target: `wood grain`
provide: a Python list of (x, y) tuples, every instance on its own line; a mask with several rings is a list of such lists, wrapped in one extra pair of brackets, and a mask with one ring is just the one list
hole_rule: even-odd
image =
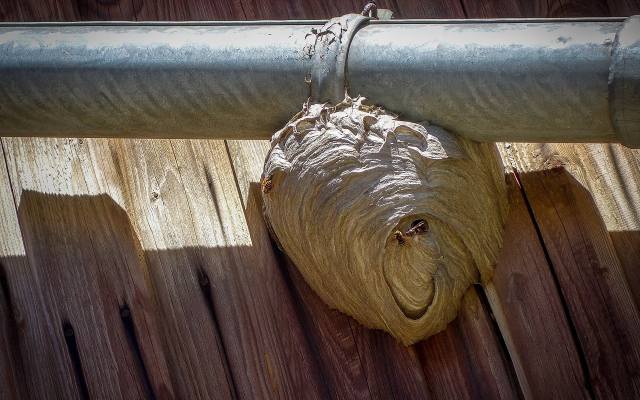
[(500, 344), (499, 332), (495, 332), (490, 312), (480, 299), (482, 295), (480, 288), (473, 287), (465, 294), (458, 318), (448, 326), (446, 330), (416, 346), (421, 359), (428, 386), (434, 398), (449, 399), (453, 398), (460, 399), (486, 398), (497, 399), (514, 399), (519, 397), (519, 388), (507, 354)]
[[(152, 390), (181, 398), (226, 397), (267, 397), (396, 398), (509, 397), (509, 363), (492, 350), (489, 358), (482, 353), (501, 346), (491, 335), (490, 316), (486, 310), (476, 315), (477, 297), (448, 330), (417, 348), (401, 348), (384, 333), (365, 330), (343, 315), (328, 309), (303, 282), (297, 271), (274, 253), (261, 223), (259, 206), (249, 193), (262, 168), (261, 144), (228, 143), (235, 171), (231, 171), (223, 145), (183, 141), (59, 141), (3, 139), (17, 198), (22, 199), (22, 189), (30, 190), (19, 217), (28, 238), (24, 247), (8, 176), (0, 174), (0, 263), (5, 271), (7, 286), (0, 299), (0, 347), (0, 366), (10, 364), (12, 371), (2, 370), (0, 398), (77, 398), (81, 396), (64, 332), (56, 319), (73, 311), (74, 336), (83, 365), (119, 365), (104, 376), (114, 385), (96, 388), (95, 373), (87, 374), (90, 393), (148, 393), (120, 310), (107, 307), (125, 298), (133, 316), (134, 338), (140, 335), (140, 357), (145, 365), (166, 362), (169, 379), (162, 368), (148, 376)], [(638, 152), (607, 145), (586, 145), (568, 152), (559, 147), (514, 147), (512, 155), (561, 154), (571, 176), (533, 175), (523, 177), (525, 192), (531, 203), (554, 268), (550, 267), (522, 200), (507, 230), (512, 244), (506, 246), (493, 285), (486, 291), (525, 397), (587, 397), (589, 384), (598, 397), (637, 396), (637, 319), (622, 277), (626, 274), (637, 303), (640, 291), (637, 180)], [(0, 3), (1, 20), (75, 20), (86, 19), (167, 20), (325, 18), (361, 9), (362, 4), (354, 1), (257, 2), (252, 0), (204, 1), (26, 1)], [(378, 6), (395, 10), (395, 18), (464, 17), (528, 17), (618, 15), (640, 14), (640, 3), (634, 0), (586, 1), (436, 1), (382, 0)], [(85, 250), (68, 255), (63, 239), (67, 236)], [(70, 270), (52, 282), (35, 277), (57, 273), (63, 264)], [(103, 306), (93, 309), (80, 307), (82, 298)], [(97, 334), (97, 345), (89, 349), (88, 334)], [(71, 283), (77, 276), (87, 280), (87, 288)], [(74, 288), (65, 296), (57, 288)], [(98, 227), (89, 227), (90, 220), (101, 221)], [(96, 243), (89, 245), (87, 236), (96, 238)]]
[(0, 399), (14, 399), (25, 398), (27, 394), (22, 356), (18, 339), (20, 328), (18, 318), (22, 320), (20, 315), (16, 315), (16, 297), (14, 293), (15, 283), (10, 286), (8, 273), (28, 273), (29, 267), (24, 261), (24, 249), (21, 238), (8, 175), (4, 158), (4, 151), (0, 151), (3, 157), (0, 167), (0, 224), (0, 273)]
[(522, 181), (552, 263), (582, 350), (586, 359), (588, 371), (595, 392), (602, 397), (630, 398), (640, 396), (640, 381), (636, 372), (640, 366), (640, 317), (614, 247), (588, 191), (561, 168), (522, 174)]
[[(9, 379), (19, 379), (16, 375), (21, 369), (24, 374), (24, 392), (31, 398), (78, 398), (79, 394), (69, 358), (63, 353), (65, 348), (61, 325), (52, 326), (48, 321), (43, 302), (32, 268), (26, 257), (26, 252), (23, 242), (6, 164), (0, 165), (0, 234), (0, 262), (5, 282), (3, 286), (3, 294), (6, 304), (6, 320), (1, 320), (7, 334), (8, 346), (5, 358), (12, 366), (12, 375)], [(3, 142), (3, 150), (5, 158), (9, 156), (7, 149)]]
[(526, 398), (550, 398), (561, 392), (565, 398), (589, 398), (588, 387), (580, 358), (563, 305), (563, 300), (557, 288), (548, 262), (518, 184), (513, 176), (509, 176), (510, 215), (505, 228), (503, 251), (498, 261), (493, 281), (486, 289), (488, 298), (512, 359), (523, 391)]
[[(592, 393), (600, 397), (637, 397), (637, 344), (635, 340), (638, 330), (638, 260), (639, 236), (637, 183), (640, 178), (637, 151), (617, 145), (597, 144), (515, 144), (504, 146), (505, 162), (520, 172), (525, 195), (531, 206), (551, 264), (551, 271), (557, 284), (582, 362), (583, 370)], [(554, 16), (608, 16), (613, 2), (554, 1), (546, 4)], [(494, 17), (490, 12), (468, 16), (483, 17)], [(624, 7), (625, 13), (637, 12)], [(520, 4), (533, 4), (529, 2), (516, 2)], [(631, 293), (635, 291), (635, 304)]]
[[(186, 286), (175, 295), (185, 306), (175, 318), (194, 318), (193, 301), (202, 298), (207, 317), (214, 323), (222, 336), (218, 352), (228, 360), (230, 374), (239, 396), (252, 398), (293, 397), (300, 393), (308, 393), (309, 397), (320, 397), (322, 392), (321, 382), (296, 318), (291, 301), (275, 263), (271, 262), (260, 245), (252, 243), (223, 142), (191, 141), (178, 141), (158, 143), (141, 141), (135, 146), (122, 142), (110, 151), (96, 148), (94, 154), (99, 157), (110, 152), (117, 161), (110, 167), (106, 158), (101, 164), (102, 171), (108, 171), (117, 165), (122, 170), (123, 182), (109, 184), (114, 188), (131, 186), (128, 182), (145, 181), (144, 185), (133, 188), (129, 193), (145, 193), (142, 197), (134, 196), (130, 210), (145, 210), (151, 198), (152, 207), (143, 217), (151, 230), (142, 234), (143, 242), (148, 238), (148, 247), (158, 249), (152, 252), (154, 258), (167, 259), (173, 277), (160, 279), (171, 282), (187, 276)], [(202, 368), (207, 352), (207, 343), (216, 343), (204, 338), (197, 345), (193, 366), (199, 373), (214, 374), (220, 367)], [(202, 330), (196, 322), (182, 337), (198, 337)], [(204, 294), (194, 298), (189, 292)], [(150, 175), (138, 175), (141, 170)], [(140, 227), (146, 222), (139, 220)]]

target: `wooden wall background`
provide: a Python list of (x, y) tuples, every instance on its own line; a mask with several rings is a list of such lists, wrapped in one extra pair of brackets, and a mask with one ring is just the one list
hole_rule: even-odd
[[(311, 291), (291, 263), (273, 247), (263, 224), (256, 187), (268, 143), (259, 141), (26, 139), (2, 138), (2, 162), (0, 169), (0, 399), (35, 398), (297, 398), (385, 399), (640, 398), (640, 153), (615, 145), (499, 144), (508, 173), (512, 211), (506, 230), (506, 241), (493, 284), (486, 288), (475, 288), (467, 294), (459, 317), (442, 333), (407, 349), (382, 332), (366, 330), (349, 318), (326, 307)], [(0, 19), (7, 21), (296, 19), (322, 19), (362, 9), (359, 1), (156, 0), (1, 0)], [(490, 0), (379, 0), (380, 7), (393, 9), (397, 18), (442, 18), (621, 16), (640, 14), (639, 0)]]

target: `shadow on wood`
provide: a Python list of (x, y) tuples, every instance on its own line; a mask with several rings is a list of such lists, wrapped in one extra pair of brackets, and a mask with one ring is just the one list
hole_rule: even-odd
[[(309, 370), (314, 376), (296, 376), (300, 371), (282, 371), (280, 366), (288, 364), (232, 335), (252, 327), (232, 328), (243, 321), (237, 315), (253, 311), (215, 303), (215, 291), (235, 290), (228, 269), (253, 267), (235, 262), (254, 249), (246, 246), (212, 248), (196, 247), (143, 251), (126, 212), (108, 196), (62, 196), (24, 190), (18, 213), (27, 255), (1, 258), (0, 328), (2, 332), (0, 363), (4, 365), (2, 377), (8, 398), (55, 396), (69, 398), (112, 396), (157, 398), (206, 397), (212, 381), (219, 397), (231, 397), (246, 390), (241, 362), (259, 364), (258, 371), (267, 371), (249, 383), (266, 387), (263, 393), (296, 395), (300, 386), (283, 389), (280, 385), (291, 378), (310, 383), (308, 392), (324, 397), (472, 398), (479, 393), (492, 398), (519, 397), (513, 366), (481, 292), (469, 291), (459, 318), (440, 334), (407, 349), (382, 332), (367, 330), (345, 315), (327, 308), (306, 284), (297, 270), (282, 253), (274, 253), (296, 307), (289, 319), (301, 321), (305, 343), (312, 349)], [(637, 359), (636, 329), (637, 313), (610, 241), (584, 188), (567, 175), (554, 178), (559, 186), (536, 191), (541, 176), (528, 174), (522, 177), (541, 238), (581, 355), (581, 366), (586, 369), (596, 393), (631, 394)], [(253, 243), (264, 240), (258, 188), (254, 182), (245, 211)], [(166, 280), (175, 280), (181, 304), (171, 304), (162, 295)], [(615, 232), (623, 243), (637, 243), (639, 232)], [(535, 322), (518, 320), (514, 315), (536, 310), (505, 312), (511, 325)], [(171, 263), (162, 270), (150, 267), (149, 258)], [(294, 348), (283, 353), (290, 357), (299, 357)], [(552, 207), (544, 202), (546, 196), (554, 196)], [(221, 319), (227, 323), (226, 332), (220, 329)], [(277, 332), (257, 332), (261, 335), (281, 335)], [(617, 371), (614, 377), (602, 365)], [(500, 259), (504, 262), (520, 262), (513, 258)], [(521, 298), (518, 308), (529, 304)], [(222, 263), (221, 268), (211, 268), (211, 264)]]
[[(224, 308), (215, 303), (215, 291), (234, 283), (226, 278), (224, 268), (212, 270), (205, 265), (220, 260), (238, 260), (239, 247), (213, 248), (194, 247), (143, 252), (125, 211), (108, 196), (65, 196), (23, 191), (18, 214), (27, 256), (4, 257), (0, 262), (5, 276), (2, 293), (1, 322), (9, 343), (2, 343), (10, 373), (4, 379), (10, 383), (9, 398), (25, 392), (33, 399), (50, 396), (67, 398), (110, 397), (116, 396), (154, 398), (189, 397), (206, 397), (196, 372), (218, 385), (217, 397), (233, 397), (242, 372), (228, 359), (247, 358), (254, 352), (231, 344), (244, 342), (230, 339), (219, 331), (220, 319), (239, 321), (236, 314), (251, 311)], [(363, 398), (397, 396), (404, 398), (440, 398), (440, 393), (459, 394), (469, 397), (477, 391), (511, 397), (516, 385), (506, 366), (500, 365), (497, 372), (465, 365), (470, 360), (477, 359), (482, 349), (467, 348), (450, 337), (467, 338), (471, 336), (458, 324), (432, 338), (424, 349), (406, 348), (384, 333), (363, 328), (350, 318), (326, 307), (304, 282), (295, 268), (281, 255), (279, 260), (289, 289), (298, 303), (293, 318), (303, 320), (306, 341), (312, 349), (315, 377), (299, 376), (300, 380), (322, 382), (321, 396)], [(278, 384), (285, 373), (296, 375), (297, 371), (281, 371), (273, 365), (287, 365), (286, 359), (276, 362), (258, 349), (259, 357), (245, 362), (261, 363), (268, 374), (261, 378), (274, 394), (279, 392)], [(158, 289), (166, 279), (180, 280), (182, 308), (164, 302)], [(486, 312), (473, 290), (468, 301), (474, 304), (474, 321), (481, 315), (483, 330), (497, 344)], [(184, 265), (170, 265), (170, 275), (150, 267), (149, 258), (188, 260)], [(450, 371), (466, 371), (466, 383), (456, 382)], [(432, 374), (427, 378), (442, 386), (434, 390), (427, 387), (424, 372)], [(242, 265), (226, 265), (225, 268), (242, 268)], [(207, 320), (192, 320), (207, 314)], [(294, 349), (285, 354), (297, 357)], [(278, 335), (278, 331), (259, 334)], [(433, 368), (424, 367), (425, 359)]]

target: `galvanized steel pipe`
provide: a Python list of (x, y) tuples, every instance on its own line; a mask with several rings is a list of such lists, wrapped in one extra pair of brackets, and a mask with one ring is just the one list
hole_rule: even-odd
[(333, 22), (355, 21), (348, 29), (333, 29), (331, 35), (343, 35), (342, 39), (322, 41), (323, 21), (271, 21), (208, 23), (130, 23), (0, 24), (0, 136), (216, 138), (221, 139), (267, 138), (293, 115), (311, 94), (317, 100), (335, 100), (346, 83), (351, 95), (361, 94), (410, 120), (428, 120), (459, 134), (480, 141), (621, 142), (630, 147), (640, 147), (640, 17), (556, 20), (410, 20), (370, 21), (360, 18)]

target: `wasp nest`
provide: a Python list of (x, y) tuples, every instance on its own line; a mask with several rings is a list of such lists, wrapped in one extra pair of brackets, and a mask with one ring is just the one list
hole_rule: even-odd
[(327, 304), (352, 316), (365, 326), (386, 330), (407, 345), (441, 331), (456, 316), (463, 294), (472, 284), (490, 280), (501, 244), (502, 227), (506, 209), (506, 197), (503, 171), (494, 145), (477, 143), (457, 137), (436, 126), (401, 121), (383, 109), (363, 104), (363, 98), (347, 98), (338, 105), (315, 104), (308, 106), (273, 136), (262, 179), (262, 189), (266, 217), (277, 240), (310, 285)]

